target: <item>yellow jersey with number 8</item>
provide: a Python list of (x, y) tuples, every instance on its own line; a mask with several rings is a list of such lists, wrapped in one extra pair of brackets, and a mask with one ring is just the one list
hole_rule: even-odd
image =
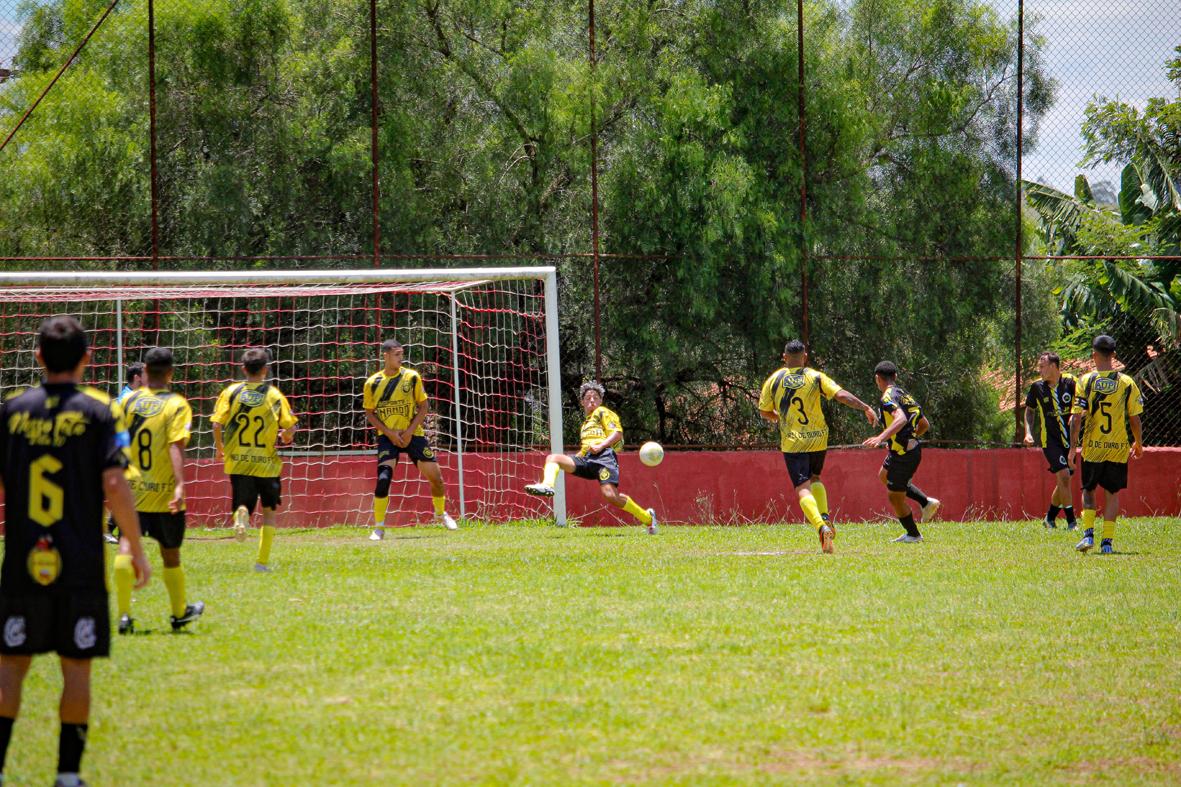
[(186, 399), (179, 394), (165, 390), (154, 390), (144, 387), (130, 394), (123, 403), (130, 441), (131, 460), (139, 472), (138, 477), (131, 479), (137, 511), (148, 513), (164, 513), (170, 510), (168, 504), (173, 499), (176, 482), (168, 446), (177, 442), (187, 444), (191, 434), (192, 410)]

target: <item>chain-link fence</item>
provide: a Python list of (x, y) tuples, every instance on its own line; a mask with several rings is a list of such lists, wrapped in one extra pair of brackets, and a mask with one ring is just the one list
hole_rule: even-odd
[[(935, 423), (934, 439), (983, 446), (1013, 441), (1039, 350), (1056, 350), (1073, 371), (1087, 368), (1091, 335), (1110, 331), (1146, 398), (1145, 433), (1149, 445), (1181, 445), (1178, 370), (1181, 348), (1181, 15), (1171, 0), (1123, 4), (1024, 0), (940, 0), (917, 7), (899, 0), (744, 3), (695, 0), (666, 7), (626, 0), (476, 4), (451, 0), (178, 0), (0, 0), (0, 254), (8, 267), (342, 267), (555, 262), (562, 275), (563, 386), (599, 373), (634, 432), (681, 445), (766, 445), (774, 441), (755, 409), (759, 382), (777, 367), (785, 338), (805, 337), (815, 362), (863, 398), (874, 396), (871, 368), (881, 358), (895, 360)], [(852, 415), (836, 407), (834, 442), (857, 442), (865, 431)]]

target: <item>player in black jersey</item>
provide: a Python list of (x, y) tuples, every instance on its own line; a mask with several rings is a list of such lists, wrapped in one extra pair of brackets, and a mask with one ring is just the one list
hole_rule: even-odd
[(59, 655), (64, 682), (60, 706), (59, 764), (56, 785), (66, 787), (81, 784), (78, 774), (86, 737), (90, 700), (90, 659), (109, 655), (110, 625), (104, 563), (102, 514), (104, 498), (121, 530), (120, 552), (130, 557), (140, 587), (146, 585), (151, 572), (143, 551), (133, 498), (126, 477), (128, 440), (120, 409), (105, 394), (78, 384), (89, 357), (86, 334), (73, 317), (51, 317), (40, 326), (36, 356), (46, 372), (44, 383), (0, 404), (0, 486), (5, 498), (5, 547), (0, 576), (0, 774), (21, 700), (22, 685), (33, 655), (53, 651)]
[(875, 382), (882, 394), (879, 405), (883, 422), (889, 422), (889, 426), (881, 433), (864, 441), (865, 446), (875, 448), (886, 444), (889, 450), (879, 475), (880, 480), (887, 485), (889, 501), (906, 532), (894, 541), (904, 543), (915, 543), (923, 541), (906, 498), (914, 499), (921, 506), (921, 522), (929, 521), (940, 507), (940, 500), (926, 495), (911, 481), (921, 461), (921, 445), (918, 438), (928, 430), (929, 424), (916, 400), (896, 383), (898, 370), (893, 362), (883, 361), (875, 369)]
[(1060, 371), (1060, 358), (1056, 353), (1046, 351), (1038, 356), (1039, 379), (1030, 386), (1025, 404), (1024, 420), (1025, 426), (1024, 445), (1035, 446), (1034, 423), (1039, 425), (1040, 444), (1047, 462), (1049, 472), (1055, 476), (1056, 484), (1044, 522), (1045, 528), (1056, 528), (1055, 521), (1060, 510), (1065, 514), (1068, 529), (1075, 530), (1076, 524), (1070, 489), (1071, 468), (1069, 464), (1070, 444), (1070, 415), (1076, 391), (1077, 382), (1074, 376)]

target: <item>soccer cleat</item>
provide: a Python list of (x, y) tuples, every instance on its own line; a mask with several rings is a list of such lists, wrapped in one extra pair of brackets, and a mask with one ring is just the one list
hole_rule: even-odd
[(257, 573), (272, 573), (273, 569), (272, 569), (266, 564), (255, 562), (253, 570)]
[(655, 512), (653, 508), (646, 509), (651, 519), (647, 527), (647, 533), (654, 536), (657, 532), (658, 524)]
[(1046, 529), (1056, 529), (1056, 524), (1052, 521), (1048, 519), (1043, 519), (1043, 524)]
[(933, 497), (928, 497), (928, 503), (921, 508), (920, 522), (928, 522), (932, 520), (941, 506), (941, 501)]
[(1075, 549), (1080, 552), (1085, 553), (1094, 547), (1094, 541), (1093, 536), (1087, 535), (1076, 545)]
[(542, 483), (535, 483), (533, 484), (526, 485), (525, 490), (528, 494), (545, 497), (553, 497), (555, 494), (555, 489)]
[(134, 633), (134, 619), (129, 615), (125, 614), (120, 616), (118, 623), (118, 633), (121, 635), (125, 635)]
[(923, 542), (923, 537), (920, 535), (916, 536), (912, 536), (908, 534), (904, 534), (892, 540), (895, 543), (919, 543)]
[(1112, 554), (1114, 553), (1112, 541), (1109, 539), (1104, 539), (1101, 543), (1101, 554)]
[(249, 523), (250, 513), (244, 505), (238, 507), (235, 511), (233, 517), (233, 527), (235, 538), (239, 541), (243, 541), (246, 537), (246, 531)]
[(1078, 526), (1076, 522), (1071, 522), (1067, 525), (1066, 529), (1067, 531), (1071, 531), (1076, 530)]
[(88, 787), (87, 783), (74, 774), (68, 776), (59, 774), (55, 780), (54, 787)]
[(376, 527), (371, 533), (368, 540), (375, 541), (380, 541), (384, 539), (384, 528), (380, 527)]
[(441, 522), (447, 530), (454, 531), (458, 529), (458, 526), (455, 520), (448, 514), (444, 512), (441, 517), (437, 517), (437, 521)]
[(104, 536), (104, 541), (108, 544), (115, 545), (119, 545), (119, 538), (111, 533), (105, 533)]
[(180, 630), (190, 623), (195, 621), (202, 616), (205, 606), (203, 602), (198, 601), (186, 606), (185, 612), (181, 617), (171, 616), (170, 620), (173, 631)]
[(830, 554), (834, 553), (833, 541), (835, 534), (834, 530), (830, 525), (826, 524), (820, 528), (818, 532), (822, 550), (823, 553)]

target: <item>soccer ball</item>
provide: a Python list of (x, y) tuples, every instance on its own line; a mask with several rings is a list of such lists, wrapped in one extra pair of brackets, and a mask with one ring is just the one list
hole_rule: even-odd
[(664, 455), (664, 450), (661, 445), (652, 441), (643, 444), (639, 450), (639, 458), (643, 464), (650, 467), (654, 467), (658, 465), (663, 461)]

